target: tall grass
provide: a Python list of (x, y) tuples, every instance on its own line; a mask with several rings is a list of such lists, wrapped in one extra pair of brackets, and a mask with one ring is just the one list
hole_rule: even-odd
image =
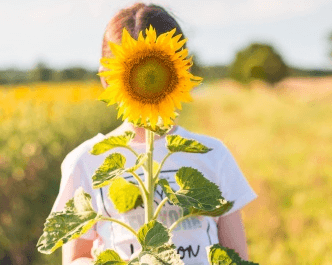
[[(179, 118), (179, 124), (190, 130), (219, 138), (228, 146), (251, 185), (259, 196), (256, 200), (244, 208), (243, 214), (249, 246), (250, 259), (261, 264), (331, 264), (332, 232), (332, 200), (330, 195), (332, 170), (332, 110), (331, 101), (317, 98), (309, 103), (294, 100), (294, 93), (291, 98), (284, 94), (279, 94), (263, 83), (252, 83), (248, 88), (233, 82), (223, 81), (208, 85), (203, 85), (194, 92), (194, 103), (186, 104)], [(98, 83), (80, 83), (45, 84), (40, 83), (22, 87), (2, 87), (0, 91), (0, 264), (60, 264), (60, 250), (50, 256), (39, 254), (36, 250), (35, 245), (58, 191), (60, 178), (60, 164), (68, 152), (85, 140), (100, 132), (105, 133), (121, 123), (115, 119), (115, 109), (95, 100), (102, 91)]]
[(234, 82), (224, 81), (197, 90), (193, 103), (186, 106), (180, 118), (180, 123), (189, 129), (213, 136), (222, 140), (230, 149), (248, 180), (258, 195), (256, 200), (244, 208), (243, 214), (249, 245), (250, 259), (261, 264), (332, 264), (332, 256), (331, 252), (332, 244), (332, 197), (330, 196), (332, 184), (332, 105), (323, 98), (309, 102), (300, 102), (272, 91), (262, 83), (254, 83), (247, 87), (243, 87)]

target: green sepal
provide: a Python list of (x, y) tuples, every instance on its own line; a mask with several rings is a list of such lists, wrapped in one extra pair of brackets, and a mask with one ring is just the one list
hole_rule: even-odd
[(184, 263), (181, 259), (179, 254), (177, 252), (176, 247), (172, 244), (165, 244), (161, 246), (160, 247), (144, 251), (142, 251), (139, 255), (139, 264), (150, 265), (184, 265)]
[(141, 119), (139, 119), (136, 123), (132, 122), (136, 127), (140, 127), (151, 131), (160, 136), (163, 136), (169, 132), (172, 128), (172, 126), (163, 126), (163, 123), (161, 119), (158, 122), (155, 126), (154, 129), (150, 124), (148, 120), (147, 124), (143, 124), (141, 121)]
[(94, 155), (98, 155), (117, 147), (128, 147), (131, 140), (135, 137), (135, 133), (131, 131), (127, 131), (122, 135), (116, 136), (112, 136), (103, 140), (100, 142), (94, 145), (90, 153)]
[(114, 250), (108, 249), (99, 254), (96, 260), (95, 262), (94, 260), (94, 265), (127, 265), (128, 263), (123, 260)]
[(77, 189), (73, 198), (67, 202), (63, 212), (52, 212), (46, 220), (44, 227), (44, 231), (37, 244), (38, 251), (45, 254), (50, 254), (70, 240), (78, 238), (89, 230), (97, 222), (102, 218), (101, 214), (98, 214), (93, 210), (91, 202), (91, 196), (85, 192), (81, 186), (79, 189)]
[(93, 187), (94, 189), (103, 187), (110, 184), (114, 178), (120, 176), (125, 172), (125, 168), (124, 168), (126, 161), (126, 159), (122, 154), (118, 153), (113, 153), (106, 157), (106, 158), (101, 166), (97, 169), (92, 177), (93, 183)]
[(155, 220), (152, 220), (145, 224), (138, 230), (137, 234), (137, 238), (142, 247), (142, 251), (148, 250), (159, 247), (166, 243), (170, 238), (169, 230), (164, 225), (159, 222)]
[(207, 147), (196, 140), (184, 138), (178, 135), (167, 135), (166, 138), (167, 143), (166, 146), (170, 152), (178, 152), (199, 153), (206, 153), (212, 150), (212, 149)]
[(221, 195), (221, 193), (217, 185), (211, 182), (202, 175), (202, 173), (197, 170), (190, 167), (181, 167), (176, 174), (175, 179), (180, 188), (178, 191), (174, 192), (166, 179), (161, 179), (157, 182), (160, 185), (167, 196), (172, 203), (186, 209), (184, 210), (185, 214), (193, 210), (192, 208), (202, 211), (204, 213), (211, 212), (215, 215), (215, 211), (221, 206), (221, 201), (225, 200)]
[(127, 181), (122, 177), (118, 177), (112, 181), (110, 186), (109, 189), (109, 197), (113, 203), (115, 208), (117, 209), (119, 213), (124, 213), (133, 209), (136, 208), (143, 203), (143, 201), (140, 190), (136, 185)]
[(227, 248), (222, 246), (218, 244), (214, 244), (214, 245), (207, 247), (206, 248), (208, 259), (210, 265), (258, 265), (258, 263), (242, 260), (238, 253), (237, 253), (232, 249)]

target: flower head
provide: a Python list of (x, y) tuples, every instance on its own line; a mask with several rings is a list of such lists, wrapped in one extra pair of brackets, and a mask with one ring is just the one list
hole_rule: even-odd
[(180, 41), (181, 34), (174, 36), (176, 28), (157, 37), (155, 29), (151, 26), (146, 31), (146, 38), (143, 37), (143, 31), (140, 32), (137, 40), (133, 39), (125, 28), (123, 30), (121, 46), (109, 41), (110, 48), (115, 57), (111, 58), (101, 58), (101, 64), (110, 70), (99, 73), (100, 76), (104, 77), (108, 85), (107, 89), (102, 93), (99, 99), (109, 104), (118, 104), (118, 117), (122, 116), (122, 118), (134, 123), (147, 124), (154, 128), (158, 121), (161, 117), (164, 126), (169, 126), (173, 124), (176, 109), (181, 109), (181, 102), (188, 102), (192, 100), (190, 93), (193, 87), (197, 85), (201, 82), (202, 78), (194, 76), (188, 71), (192, 64), (192, 58), (187, 59), (188, 50), (181, 47), (186, 43), (186, 39)]

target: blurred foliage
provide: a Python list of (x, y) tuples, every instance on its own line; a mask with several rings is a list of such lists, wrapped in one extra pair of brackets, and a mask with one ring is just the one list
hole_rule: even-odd
[(60, 264), (61, 250), (50, 256), (37, 253), (36, 244), (38, 239), (42, 233), (43, 225), (50, 211), (59, 190), (61, 172), (59, 167), (67, 153), (86, 140), (94, 136), (99, 132), (106, 133), (121, 123), (116, 118), (115, 109), (108, 107), (102, 102), (95, 100), (102, 91), (99, 83), (72, 83), (58, 84), (48, 83), (32, 84), (28, 87), (17, 86), (9, 90), (4, 87), (0, 88), (0, 210), (0, 264), (13, 264), (17, 265), (32, 264)]
[[(250, 259), (261, 264), (277, 265), (284, 264), (314, 264), (327, 265), (332, 264), (331, 248), (332, 244), (332, 199), (331, 195), (332, 177), (332, 91), (327, 89), (325, 84), (331, 87), (331, 78), (322, 80), (323, 83), (319, 86), (309, 78), (305, 81), (311, 86), (307, 91), (300, 89), (300, 86), (271, 90), (269, 85), (257, 80), (246, 85), (230, 80), (223, 80), (208, 86), (201, 86), (194, 95), (194, 102), (185, 105), (179, 119), (180, 124), (193, 131), (221, 139), (232, 153), (244, 174), (259, 197), (244, 208), (242, 214), (246, 231)], [(320, 97), (310, 99), (300, 94), (309, 93), (316, 90), (314, 97), (319, 93)]]
[(82, 67), (76, 67), (66, 68), (61, 70), (49, 68), (44, 62), (39, 62), (34, 68), (27, 71), (17, 69), (13, 68), (10, 69), (0, 70), (0, 85), (19, 84), (24, 84), (36, 82), (55, 82), (64, 81), (87, 80), (96, 81), (100, 78), (96, 75), (98, 71), (93, 71), (85, 69)]
[(269, 45), (257, 43), (254, 43), (242, 50), (237, 53), (234, 61), (230, 67), (229, 72), (229, 76), (234, 79), (240, 82), (244, 83), (248, 83), (253, 80), (258, 79), (268, 82), (272, 84), (277, 82), (284, 78), (288, 75), (288, 69), (286, 65), (279, 54), (277, 54), (273, 47)]

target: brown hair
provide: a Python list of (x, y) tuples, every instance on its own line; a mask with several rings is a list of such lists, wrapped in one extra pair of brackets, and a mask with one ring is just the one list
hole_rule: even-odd
[(132, 6), (121, 10), (111, 19), (106, 28), (102, 44), (102, 57), (111, 57), (112, 53), (108, 45), (108, 41), (111, 41), (117, 43), (121, 42), (123, 28), (125, 27), (133, 38), (137, 39), (139, 32), (143, 30), (143, 36), (145, 36), (145, 29), (152, 25), (156, 30), (157, 36), (161, 34), (169, 31), (176, 28), (176, 32), (175, 35), (182, 34), (181, 40), (185, 37), (179, 25), (173, 17), (163, 8), (159, 6), (152, 4), (148, 6), (142, 3), (137, 3)]

